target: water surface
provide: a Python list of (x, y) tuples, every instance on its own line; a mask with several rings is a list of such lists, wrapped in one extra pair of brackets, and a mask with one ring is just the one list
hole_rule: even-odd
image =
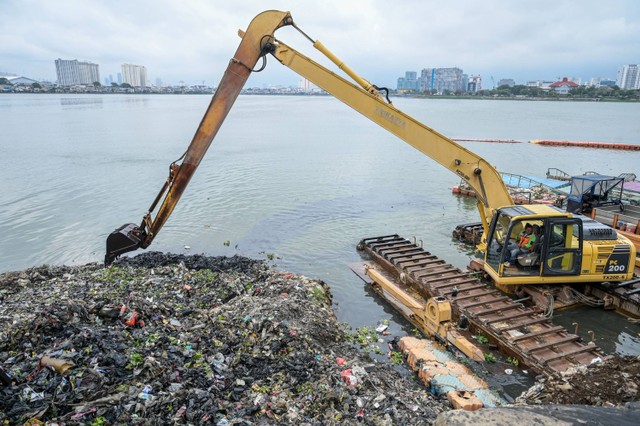
[[(354, 248), (360, 238), (393, 233), (422, 239), (429, 250), (459, 267), (466, 267), (471, 254), (450, 239), (455, 224), (478, 220), (474, 201), (451, 195), (451, 187), (459, 182), (455, 175), (330, 97), (241, 96), (174, 212), (150, 250), (221, 255), (239, 254), (262, 259), (275, 254), (278, 267), (325, 280), (332, 288), (339, 319), (355, 326), (374, 325), (379, 320), (396, 318), (394, 312), (372, 293), (346, 266), (361, 259)], [(106, 235), (125, 222), (138, 223), (167, 176), (169, 164), (184, 152), (209, 102), (209, 96), (143, 95), (9, 95), (0, 95), (2, 178), (0, 193), (0, 272), (44, 264), (78, 264), (103, 260)], [(409, 99), (395, 99), (396, 106), (449, 137), (466, 138), (588, 140), (640, 144), (640, 104)], [(638, 152), (549, 147), (527, 144), (467, 143), (463, 144), (506, 172), (543, 176), (550, 166), (575, 174), (591, 170), (614, 175), (627, 171), (640, 175)], [(597, 341), (607, 352), (640, 353), (638, 326), (618, 321), (611, 328), (596, 332)], [(561, 313), (570, 322), (589, 318), (593, 310), (584, 309)], [(407, 325), (400, 321), (392, 323), (394, 332)]]

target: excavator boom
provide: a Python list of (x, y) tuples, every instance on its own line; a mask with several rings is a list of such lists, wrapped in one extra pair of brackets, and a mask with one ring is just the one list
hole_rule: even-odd
[[(323, 54), (354, 80), (356, 84), (343, 78), (273, 37), (276, 30), (287, 25), (297, 28), (288, 12), (267, 11), (255, 16), (246, 32), (240, 32), (242, 40), (234, 56), (231, 60), (204, 116), (180, 164), (171, 164), (169, 177), (139, 226), (134, 224), (126, 224), (112, 232), (107, 239), (105, 264), (109, 264), (119, 255), (140, 248), (148, 247), (172, 212), (229, 111), (259, 59), (270, 53), (281, 63), (328, 92), (363, 115), (450, 170), (466, 181), (476, 191), (481, 219), (486, 233), (493, 210), (513, 203), (500, 175), (495, 168), (480, 157), (399, 110), (381, 96), (377, 87), (355, 73), (318, 41), (314, 41), (301, 31), (313, 44)], [(153, 220), (151, 213), (162, 199), (162, 203), (156, 216)]]
[[(147, 248), (169, 217), (222, 124), (259, 59), (267, 53), (263, 49), (267, 42), (273, 39), (273, 35), (276, 30), (293, 22), (290, 13), (272, 10), (261, 13), (253, 19), (236, 52), (229, 64), (187, 150), (183, 156), (181, 164), (173, 163), (170, 167), (170, 175), (139, 226), (132, 224), (126, 224), (112, 232), (107, 239), (106, 247), (105, 264), (110, 264), (119, 255), (140, 248)], [(156, 217), (152, 221), (151, 213), (166, 191), (166, 193)]]

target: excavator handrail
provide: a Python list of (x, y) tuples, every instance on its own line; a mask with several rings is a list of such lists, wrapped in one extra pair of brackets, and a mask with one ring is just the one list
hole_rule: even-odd
[[(479, 156), (399, 110), (380, 96), (378, 88), (357, 74), (321, 43), (312, 39), (303, 32), (304, 36), (321, 52), (357, 83), (360, 87), (331, 71), (275, 38), (274, 34), (277, 29), (290, 25), (299, 30), (288, 12), (271, 10), (263, 12), (253, 19), (245, 32), (239, 31), (242, 40), (223, 76), (180, 164), (172, 163), (169, 177), (139, 226), (126, 224), (112, 232), (107, 239), (107, 250), (104, 264), (109, 264), (120, 254), (149, 246), (172, 212), (259, 59), (271, 53), (279, 62), (326, 91), (363, 115), (461, 177), (476, 191), (480, 215), (486, 235), (488, 224), (495, 209), (514, 204), (500, 175), (495, 168)], [(155, 218), (151, 217), (152, 210), (161, 199), (161, 205)]]

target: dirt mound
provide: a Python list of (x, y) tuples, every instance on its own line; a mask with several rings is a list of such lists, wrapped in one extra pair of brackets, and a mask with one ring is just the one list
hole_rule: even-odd
[(603, 406), (618, 406), (633, 401), (640, 401), (640, 357), (626, 357), (612, 356), (602, 362), (571, 371), (567, 371), (563, 378), (551, 379), (542, 379), (516, 400), (517, 404), (579, 404)]
[(30, 419), (78, 424), (334, 424), (429, 424), (449, 405), (432, 397), (418, 382), (402, 377), (389, 366), (376, 363), (347, 343), (331, 308), (331, 295), (325, 283), (269, 269), (264, 263), (240, 257), (218, 258), (151, 253), (120, 260), (108, 269), (94, 263), (83, 267), (46, 266), (0, 275), (0, 423), (23, 423)]

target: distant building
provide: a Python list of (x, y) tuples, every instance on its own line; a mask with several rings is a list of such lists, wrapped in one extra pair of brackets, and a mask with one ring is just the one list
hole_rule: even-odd
[(478, 92), (482, 90), (482, 80), (480, 76), (472, 76), (468, 78), (467, 89), (468, 92)]
[(565, 95), (569, 93), (571, 89), (579, 86), (579, 85), (569, 80), (566, 76), (560, 81), (558, 81), (549, 85), (549, 88), (553, 90), (560, 95)]
[(627, 65), (624, 65), (618, 70), (616, 82), (617, 86), (621, 89), (640, 89), (640, 73), (639, 66), (636, 64), (631, 64)]
[(552, 83), (553, 85), (554, 81), (548, 80), (537, 80), (535, 81), (527, 81), (526, 84), (527, 87), (536, 87), (545, 90), (549, 90)]
[(127, 83), (133, 87), (147, 87), (147, 72), (145, 66), (128, 64), (122, 64), (122, 77), (123, 83)]
[(94, 63), (84, 61), (72, 60), (64, 60), (59, 58), (55, 60), (56, 71), (58, 84), (62, 86), (83, 85), (89, 85), (100, 81), (99, 70), (99, 65)]
[(567, 78), (567, 80), (576, 84), (579, 86), (582, 85), (582, 78), (580, 77), (570, 77), (572, 78)]
[(426, 68), (421, 71), (421, 85), (420, 90), (438, 93), (442, 93), (446, 91), (452, 92), (465, 91), (467, 85), (463, 78), (463, 72), (460, 68), (454, 67), (456, 68)]
[(10, 74), (11, 75), (6, 75), (0, 74), (0, 78), (4, 78), (9, 81), (11, 85), (19, 85), (21, 84), (26, 85), (30, 85), (36, 83), (37, 83), (37, 81), (26, 77)]
[(497, 87), (504, 86), (513, 87), (516, 85), (514, 79), (506, 78), (508, 79), (500, 79), (497, 84)]
[(413, 71), (405, 71), (405, 77), (398, 78), (397, 83), (397, 91), (420, 91), (420, 82), (417, 76), (417, 72)]
[(120, 85), (122, 84), (122, 75), (121, 73), (117, 73), (117, 84)]
[(593, 77), (595, 78), (591, 78), (587, 84), (587, 86), (598, 88), (605, 87), (612, 87), (616, 85), (616, 81), (607, 78), (599, 77)]

